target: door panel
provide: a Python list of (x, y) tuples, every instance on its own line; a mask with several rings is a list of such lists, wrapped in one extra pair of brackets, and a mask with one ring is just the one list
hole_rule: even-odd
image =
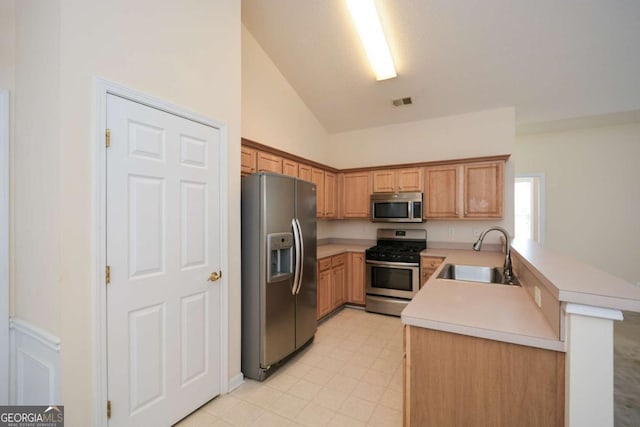
[(296, 349), (306, 343), (315, 333), (317, 329), (317, 277), (316, 230), (317, 225), (316, 212), (316, 187), (311, 183), (303, 181), (298, 181), (296, 191), (297, 196), (296, 215), (299, 220), (304, 248), (303, 269), (302, 279), (300, 290), (296, 297), (296, 338), (295, 343)]
[(107, 126), (111, 131), (111, 145), (107, 152), (107, 261), (111, 271), (111, 282), (107, 288), (107, 348), (108, 396), (113, 404), (109, 426), (168, 425), (177, 422), (220, 392), (220, 283), (206, 281), (211, 272), (220, 270), (220, 245), (219, 186), (220, 130), (111, 95), (107, 95)]

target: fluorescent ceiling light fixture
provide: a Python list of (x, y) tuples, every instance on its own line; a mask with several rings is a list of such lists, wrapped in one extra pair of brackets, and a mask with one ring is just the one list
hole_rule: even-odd
[(396, 77), (397, 75), (389, 49), (374, 2), (374, 0), (345, 0), (349, 9), (359, 35), (364, 47), (370, 63), (378, 80), (383, 80)]

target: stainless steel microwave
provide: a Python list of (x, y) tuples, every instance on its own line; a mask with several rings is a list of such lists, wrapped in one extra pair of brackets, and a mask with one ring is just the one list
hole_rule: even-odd
[(419, 192), (413, 192), (409, 193), (375, 193), (370, 196), (371, 208), (371, 220), (374, 222), (394, 222), (398, 223), (417, 222), (423, 222), (422, 215), (423, 197), (423, 193)]

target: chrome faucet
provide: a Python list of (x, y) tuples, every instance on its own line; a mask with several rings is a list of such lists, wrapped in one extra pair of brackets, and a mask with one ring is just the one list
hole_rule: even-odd
[(505, 283), (511, 283), (514, 279), (513, 275), (511, 258), (510, 253), (510, 238), (508, 232), (504, 228), (497, 226), (493, 226), (482, 231), (478, 239), (473, 246), (473, 250), (480, 251), (483, 241), (487, 233), (493, 230), (500, 231), (505, 236), (506, 242), (505, 257), (505, 261), (503, 269)]

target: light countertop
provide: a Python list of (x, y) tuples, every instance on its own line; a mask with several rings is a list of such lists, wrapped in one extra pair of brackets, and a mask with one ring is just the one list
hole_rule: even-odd
[(536, 274), (554, 285), (552, 290), (559, 301), (629, 311), (640, 312), (640, 287), (631, 284), (622, 279), (571, 258), (546, 249), (533, 241), (516, 239), (512, 245), (512, 249), (516, 251)]
[(321, 245), (317, 246), (317, 258), (319, 259), (335, 255), (346, 252), (357, 252), (364, 253), (365, 250), (372, 246), (371, 244), (360, 244), (355, 243), (351, 244), (331, 244)]
[(445, 257), (445, 260), (403, 311), (401, 317), (405, 324), (500, 341), (565, 352), (565, 345), (559, 338), (523, 287), (458, 281), (437, 278), (438, 273), (446, 263), (475, 265), (502, 266), (504, 262), (504, 254), (498, 252), (484, 251), (437, 249), (426, 249), (421, 255)]

